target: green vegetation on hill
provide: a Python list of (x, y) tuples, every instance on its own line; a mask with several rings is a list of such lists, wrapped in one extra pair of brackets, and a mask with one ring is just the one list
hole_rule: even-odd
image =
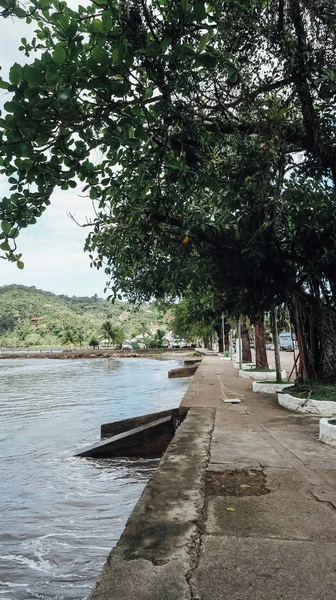
[[(137, 335), (153, 333), (157, 328), (167, 330), (167, 319), (166, 314), (159, 310), (156, 304), (149, 304), (138, 306), (120, 301), (112, 303), (102, 299), (95, 295), (91, 297), (69, 297), (65, 295), (58, 295), (31, 287), (16, 285), (0, 286), (0, 347), (59, 346), (63, 343), (68, 345), (66, 340), (77, 345), (88, 345), (91, 339), (102, 340), (102, 325), (108, 320), (115, 327), (123, 331), (126, 339), (130, 339)], [(37, 317), (43, 317), (35, 323), (30, 320)], [(74, 342), (69, 341), (71, 337), (68, 332), (71, 332)]]

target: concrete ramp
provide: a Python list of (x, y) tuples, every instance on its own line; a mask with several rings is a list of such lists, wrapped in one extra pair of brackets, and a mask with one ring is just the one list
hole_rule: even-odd
[(199, 365), (200, 364), (195, 364), (191, 366), (184, 366), (173, 369), (171, 369), (168, 373), (168, 378), (176, 378), (189, 377), (193, 376), (197, 369)]
[(120, 434), (125, 432), (153, 422), (166, 417), (171, 417), (174, 419), (179, 419), (179, 408), (174, 409), (169, 409), (165, 411), (161, 411), (138, 416), (125, 419), (117, 421), (106, 423), (101, 425), (101, 438), (113, 437)]
[(78, 457), (97, 458), (126, 457), (141, 457), (145, 458), (152, 457), (160, 457), (165, 451), (174, 435), (174, 424), (171, 416), (167, 416), (134, 428), (109, 438), (101, 441), (77, 454)]
[(191, 359), (185, 359), (184, 361), (184, 365), (187, 366), (192, 366), (197, 364), (198, 365), (202, 362), (202, 358), (195, 358)]

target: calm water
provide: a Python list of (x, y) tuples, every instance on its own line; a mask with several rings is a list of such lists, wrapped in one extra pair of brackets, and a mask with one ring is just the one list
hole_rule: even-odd
[(177, 361), (157, 361), (149, 359), (35, 360), (15, 359), (0, 362), (0, 481), (1, 489), (0, 536), (1, 542), (0, 565), (0, 600), (83, 600), (87, 597), (108, 554), (122, 532), (127, 518), (156, 467), (157, 461), (117, 459), (99, 460), (73, 458), (73, 453), (99, 440), (100, 425), (106, 422), (177, 406), (187, 386), (187, 380), (167, 380), (167, 371), (179, 365)]

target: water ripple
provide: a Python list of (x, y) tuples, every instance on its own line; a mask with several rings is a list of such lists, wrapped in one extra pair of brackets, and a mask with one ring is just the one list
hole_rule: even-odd
[(0, 558), (0, 600), (84, 600), (93, 586), (98, 573), (112, 547), (119, 538), (128, 516), (147, 482), (154, 472), (157, 464), (156, 460), (107, 459), (98, 461), (74, 458), (76, 451), (97, 441), (102, 423), (177, 406), (186, 388), (187, 380), (167, 380), (167, 370), (178, 366), (177, 361), (162, 362), (150, 359), (44, 360), (9, 359), (0, 363), (1, 402), (0, 407), (0, 451), (2, 458), (0, 469), (2, 510), (0, 516), (0, 537), (2, 550)]

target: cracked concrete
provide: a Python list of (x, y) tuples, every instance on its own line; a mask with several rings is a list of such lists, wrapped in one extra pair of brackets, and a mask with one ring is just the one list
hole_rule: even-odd
[[(112, 550), (95, 589), (90, 596), (90, 600), (278, 600), (333, 600), (336, 596), (336, 449), (318, 441), (318, 418), (289, 412), (277, 405), (276, 396), (252, 392), (250, 380), (238, 379), (238, 373), (229, 362), (205, 356), (181, 403), (181, 412), (188, 414), (160, 463), (155, 476), (145, 489), (131, 516), (116, 548)], [(230, 488), (230, 495), (216, 493), (215, 488), (205, 497), (205, 477), (207, 472), (222, 472), (243, 469), (249, 473), (260, 469), (266, 478), (267, 495), (251, 495), (234, 493), (235, 488)], [(223, 404), (223, 396), (241, 398), (242, 403), (238, 405)]]
[(190, 599), (192, 595), (188, 580), (197, 561), (198, 546), (200, 542), (200, 526), (204, 504), (203, 479), (210, 456), (210, 442), (214, 422), (215, 410), (200, 408), (192, 411), (183, 422), (161, 461), (156, 473), (145, 489), (130, 517), (116, 548), (112, 550), (95, 588), (90, 596), (90, 600), (108, 600), (113, 599), (142, 600), (146, 599), (157, 600), (175, 600)]

